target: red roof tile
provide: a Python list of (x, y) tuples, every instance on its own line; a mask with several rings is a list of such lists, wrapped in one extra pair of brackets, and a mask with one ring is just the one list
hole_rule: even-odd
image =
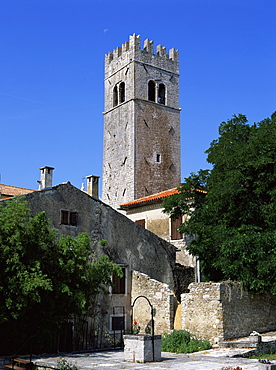
[(16, 196), (26, 194), (32, 192), (36, 191), (35, 190), (18, 187), (8, 185), (0, 184), (0, 194), (6, 196)]
[(142, 203), (147, 203), (153, 201), (160, 200), (168, 197), (174, 194), (180, 193), (179, 192), (176, 187), (171, 189), (170, 189), (154, 194), (144, 197), (127, 202), (120, 205), (120, 208), (127, 208), (131, 206), (140, 205), (142, 205)]
[[(170, 189), (154, 194), (137, 199), (127, 202), (124, 203), (120, 205), (120, 209), (124, 209), (137, 206), (142, 206), (143, 204), (156, 201), (161, 200), (170, 196), (174, 194), (176, 194), (180, 193), (180, 192), (177, 187)], [(196, 190), (196, 191), (204, 193), (207, 193), (207, 191), (201, 190)]]

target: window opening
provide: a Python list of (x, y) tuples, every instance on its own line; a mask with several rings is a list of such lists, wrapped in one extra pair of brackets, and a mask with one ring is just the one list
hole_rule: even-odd
[(60, 215), (60, 224), (72, 226), (77, 226), (78, 218), (78, 213), (76, 212), (71, 212), (67, 210), (61, 210)]
[(124, 268), (122, 268), (123, 276), (121, 277), (113, 275), (112, 278), (113, 287), (112, 288), (112, 294), (125, 294), (126, 292), (126, 269)]
[(68, 223), (69, 211), (61, 210), (61, 218), (60, 222), (61, 224), (68, 225)]
[(161, 154), (158, 154), (157, 152), (156, 157), (156, 162), (159, 163), (161, 162)]
[(171, 219), (171, 240), (176, 240), (183, 239), (183, 235), (179, 233), (180, 232), (176, 229), (181, 225), (182, 221), (182, 216), (178, 216), (177, 220), (176, 218), (175, 220)]
[(77, 226), (77, 216), (78, 216), (77, 212), (70, 212), (69, 215), (69, 224), (72, 226)]
[(119, 105), (118, 104), (118, 89), (116, 84), (113, 90), (113, 106)]
[(176, 166), (175, 168), (174, 164), (172, 164), (169, 166), (170, 172), (171, 170), (174, 174), (176, 171)]
[(148, 100), (156, 102), (155, 101), (155, 82), (152, 80), (150, 80), (148, 84)]
[(114, 333), (119, 331), (124, 332), (125, 328), (125, 321), (126, 317), (125, 312), (125, 307), (123, 306), (114, 306), (112, 311), (112, 315), (110, 315), (110, 331), (112, 331)]
[(165, 104), (165, 85), (163, 84), (159, 84), (158, 89), (158, 103), (163, 104)]
[(111, 330), (114, 331), (124, 331), (125, 329), (124, 316), (112, 316), (111, 319)]
[(125, 83), (123, 82), (121, 82), (119, 86), (119, 103), (123, 103), (125, 100)]
[(172, 137), (175, 133), (175, 131), (173, 127), (171, 126), (170, 130), (169, 131), (170, 135), (172, 135)]

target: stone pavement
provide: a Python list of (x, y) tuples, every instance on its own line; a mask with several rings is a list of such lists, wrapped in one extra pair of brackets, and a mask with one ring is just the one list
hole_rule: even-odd
[(162, 361), (151, 363), (135, 363), (125, 362), (123, 350), (106, 351), (76, 354), (67, 354), (63, 356), (45, 357), (37, 359), (34, 359), (35, 364), (42, 365), (55, 368), (59, 358), (65, 359), (73, 365), (77, 366), (79, 370), (87, 370), (91, 369), (100, 370), (117, 370), (130, 369), (134, 370), (163, 369), (188, 370), (219, 370), (224, 366), (242, 367), (242, 370), (258, 369), (258, 360), (253, 360), (245, 358), (235, 358), (231, 357), (241, 353), (240, 349), (216, 349), (202, 352), (198, 352), (194, 354), (178, 354), (162, 352)]
[[(38, 357), (33, 359), (34, 364), (55, 368), (59, 359), (65, 359), (70, 363), (77, 366), (79, 370), (121, 370), (125, 369), (140, 370), (156, 369), (185, 370), (221, 370), (222, 367), (227, 366), (235, 367), (239, 366), (244, 370), (258, 369), (258, 360), (255, 360), (242, 357), (252, 350), (252, 348), (217, 348), (205, 351), (198, 352), (190, 354), (178, 354), (162, 352), (162, 359), (160, 362), (144, 363), (132, 363), (124, 361), (124, 354), (123, 350), (114, 350), (72, 354), (67, 354), (49, 357), (49, 356)], [(262, 342), (276, 341), (276, 332), (262, 333)], [(250, 337), (236, 339), (232, 342), (237, 342), (237, 347), (239, 343), (248, 342)]]

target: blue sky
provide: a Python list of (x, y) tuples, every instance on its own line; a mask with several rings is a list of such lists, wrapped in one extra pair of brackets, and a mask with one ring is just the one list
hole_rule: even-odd
[(104, 93), (103, 89), (104, 55), (129, 39), (132, 33), (140, 34), (142, 43), (147, 38), (166, 47), (180, 49), (180, 74), (181, 140), (182, 154), (181, 159), (182, 179), (201, 168), (209, 168), (204, 151), (209, 147), (210, 142), (218, 137), (218, 124), (241, 112), (248, 117), (250, 123), (257, 122), (271, 115), (276, 109), (276, 42), (275, 38), (276, 0), (74, 0), (0, 0), (0, 116), (1, 140), (0, 183), (36, 189), (39, 176), (39, 168), (45, 165), (55, 167), (53, 184), (69, 181), (80, 188), (84, 177), (91, 174), (101, 176), (102, 162), (103, 114)]

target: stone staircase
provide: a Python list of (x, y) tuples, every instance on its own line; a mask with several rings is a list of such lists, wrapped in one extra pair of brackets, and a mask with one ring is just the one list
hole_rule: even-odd
[(268, 353), (276, 353), (276, 332), (269, 332), (264, 334), (263, 332), (257, 341), (255, 336), (255, 338), (250, 336), (232, 340), (223, 341), (219, 346), (225, 348), (240, 349), (245, 349), (244, 355), (241, 357), (248, 357), (253, 354)]
[(14, 370), (31, 370), (33, 365), (33, 363), (29, 360), (21, 358), (12, 358), (10, 364), (5, 365), (5, 368), (8, 368)]

